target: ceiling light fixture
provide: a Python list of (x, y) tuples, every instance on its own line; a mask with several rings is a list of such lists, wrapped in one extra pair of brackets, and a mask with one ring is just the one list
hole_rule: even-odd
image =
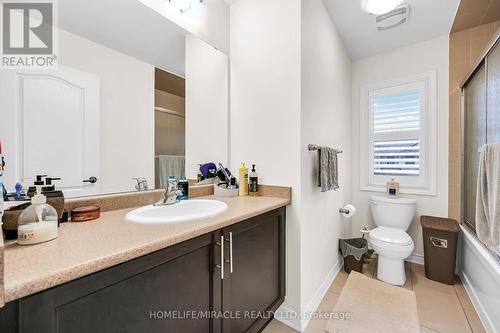
[(403, 1), (404, 0), (362, 0), (362, 9), (371, 14), (378, 15), (384, 14), (389, 12), (399, 6)]
[(409, 17), (410, 7), (408, 4), (403, 4), (405, 5), (400, 6), (385, 14), (379, 15), (376, 16), (375, 20), (377, 27), (377, 31), (384, 31), (395, 27), (407, 22)]
[(181, 13), (183, 13), (190, 9), (191, 7), (191, 0), (169, 0), (170, 3), (175, 7), (180, 10)]

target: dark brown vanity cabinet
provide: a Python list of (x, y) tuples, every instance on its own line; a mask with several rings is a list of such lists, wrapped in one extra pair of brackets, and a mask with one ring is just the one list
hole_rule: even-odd
[(231, 226), (223, 229), (223, 234), (226, 246), (225, 250), (226, 264), (222, 290), (223, 291), (222, 306), (223, 311), (231, 311), (232, 317), (223, 321), (223, 333), (258, 332), (272, 318), (271, 313), (284, 301), (285, 291), (285, 216), (284, 209), (274, 211)]
[(57, 333), (168, 332), (232, 333), (241, 332), (259, 332), (271, 318), (267, 311), (273, 311), (283, 302), (285, 293), (285, 208), (281, 208), (231, 226), (170, 247), (10, 303), (0, 310), (0, 332), (45, 333)]

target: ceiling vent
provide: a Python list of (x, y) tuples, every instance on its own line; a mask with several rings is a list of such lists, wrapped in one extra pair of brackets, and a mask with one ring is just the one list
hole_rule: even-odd
[(398, 26), (407, 22), (409, 17), (410, 7), (407, 3), (404, 5), (400, 6), (389, 12), (381, 15), (377, 15), (375, 19), (378, 31), (384, 31)]

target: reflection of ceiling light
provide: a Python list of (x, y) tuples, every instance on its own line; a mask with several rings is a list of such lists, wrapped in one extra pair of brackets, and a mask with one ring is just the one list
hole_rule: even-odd
[(362, 7), (367, 13), (378, 15), (387, 13), (394, 9), (398, 6), (404, 1), (402, 0), (363, 0), (362, 3)]
[(190, 9), (191, 7), (191, 0), (169, 0), (170, 3), (175, 7), (181, 11), (181, 13), (182, 13)]

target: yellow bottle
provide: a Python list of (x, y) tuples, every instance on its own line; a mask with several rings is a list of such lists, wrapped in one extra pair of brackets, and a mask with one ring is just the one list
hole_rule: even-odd
[(248, 166), (247, 168), (243, 162), (239, 169), (239, 196), (248, 196), (249, 192), (248, 173)]

